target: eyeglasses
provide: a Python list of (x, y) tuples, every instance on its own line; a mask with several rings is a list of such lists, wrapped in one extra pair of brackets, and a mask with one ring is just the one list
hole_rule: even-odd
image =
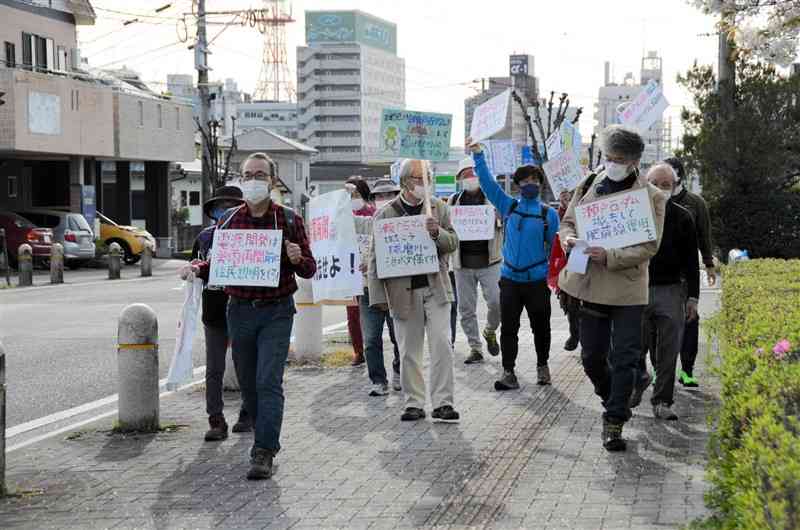
[(257, 171), (255, 172), (247, 172), (243, 173), (241, 179), (242, 181), (257, 180), (267, 180), (271, 179), (271, 175), (270, 175), (263, 171)]
[(407, 179), (417, 184), (423, 185), (424, 183), (424, 178), (422, 177), (417, 177), (411, 176)]

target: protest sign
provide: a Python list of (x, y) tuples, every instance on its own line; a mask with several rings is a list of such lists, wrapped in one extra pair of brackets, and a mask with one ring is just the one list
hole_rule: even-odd
[(446, 114), (427, 113), (394, 109), (384, 109), (382, 114), (381, 131), (382, 154), (395, 158), (400, 157), (434, 161), (445, 160), (449, 159), (450, 139), (452, 124), (452, 115)]
[(575, 152), (576, 158), (579, 157), (582, 146), (582, 139), (579, 131), (571, 122), (564, 121), (555, 132), (553, 132), (546, 142), (548, 158), (552, 158), (562, 153), (563, 151), (568, 150)]
[(556, 199), (562, 191), (572, 191), (581, 181), (584, 177), (583, 170), (573, 150), (563, 150), (558, 155), (550, 157), (548, 161), (543, 164), (543, 169)]
[(509, 107), (511, 90), (507, 89), (498, 95), (488, 100), (476, 108), (473, 114), (470, 131), (470, 135), (473, 141), (477, 142), (487, 139), (506, 128), (508, 121)]
[(317, 270), (313, 280), (313, 294), (314, 304), (321, 301), (334, 302), (348, 302), (355, 296), (363, 294), (363, 277), (360, 271), (361, 257), (351, 205), (350, 193), (345, 190), (338, 190), (313, 198), (309, 204), (310, 234), (310, 245), (317, 264)]
[(439, 269), (439, 261), (436, 246), (425, 227), (425, 215), (399, 217), (388, 219), (375, 220), (373, 231), (378, 279), (383, 279), (432, 273), (437, 273)]
[(250, 229), (246, 230), (216, 229), (214, 235), (211, 256), (209, 284), (217, 286), (244, 286), (277, 287), (279, 283), (281, 254), (283, 236), (281, 230), (268, 230)]
[(512, 140), (492, 140), (481, 143), (483, 144), (487, 164), (493, 175), (510, 174), (514, 172), (518, 166), (517, 153), (517, 149)]
[(460, 241), (472, 241), (489, 240), (494, 237), (496, 218), (495, 210), (493, 206), (489, 205), (481, 205), (465, 206), (455, 205), (450, 207), (451, 221)]
[(662, 119), (663, 114), (669, 105), (663, 94), (663, 88), (657, 81), (651, 80), (629, 105), (627, 105), (620, 115), (620, 122), (624, 125), (632, 127), (642, 131), (648, 130), (653, 124)]
[(647, 188), (603, 197), (599, 200), (576, 206), (575, 211), (579, 239), (587, 242), (588, 246), (598, 246), (608, 249), (621, 248), (657, 240), (656, 228), (651, 203)]
[(178, 320), (174, 352), (169, 368), (166, 386), (167, 390), (175, 390), (181, 386), (190, 382), (192, 377), (193, 367), (192, 347), (199, 318), (203, 287), (203, 281), (192, 274), (185, 282), (184, 291), (184, 303)]

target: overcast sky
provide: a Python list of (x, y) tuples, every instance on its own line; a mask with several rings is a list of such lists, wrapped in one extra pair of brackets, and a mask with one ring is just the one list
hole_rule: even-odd
[[(453, 144), (459, 144), (463, 128), (464, 98), (475, 94), (480, 85), (469, 81), (483, 77), (508, 75), (508, 56), (513, 53), (533, 54), (542, 93), (568, 91), (574, 104), (585, 108), (580, 127), (587, 139), (594, 124), (593, 106), (603, 79), (603, 66), (606, 59), (612, 62), (615, 81), (621, 81), (627, 71), (638, 77), (643, 50), (657, 50), (663, 58), (666, 96), (672, 105), (668, 111), (677, 134), (680, 106), (690, 104), (690, 98), (675, 81), (676, 75), (689, 69), (694, 61), (715, 65), (717, 42), (713, 19), (701, 13), (682, 0), (297, 0), (290, 3), (296, 22), (288, 26), (287, 41), (290, 71), (295, 74), (295, 47), (304, 44), (304, 10), (359, 9), (392, 22), (398, 25), (398, 54), (406, 60), (406, 101), (408, 109), (451, 113), (454, 117)], [(138, 71), (153, 87), (164, 90), (167, 73), (193, 74), (194, 57), (184, 44), (174, 44), (178, 39), (179, 17), (191, 10), (191, 0), (174, 0), (170, 9), (156, 15), (154, 10), (169, 0), (103, 0), (93, 3), (99, 16), (95, 26), (80, 28), (79, 37), (83, 54), (92, 66), (127, 67)], [(242, 90), (252, 93), (258, 80), (263, 38), (256, 29), (235, 25), (226, 29), (211, 45), (211, 79), (235, 78)], [(207, 0), (208, 11), (262, 6), (258, 0)], [(160, 17), (122, 26), (132, 16), (106, 10)], [(210, 40), (225, 27), (220, 25), (211, 25), (208, 32)], [(191, 14), (187, 19), (190, 41), (195, 37)], [(209, 20), (228, 21), (230, 17), (217, 16)]]

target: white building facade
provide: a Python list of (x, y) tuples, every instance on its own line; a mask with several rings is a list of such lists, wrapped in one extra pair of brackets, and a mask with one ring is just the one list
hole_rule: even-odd
[(298, 139), (298, 111), (297, 104), (292, 102), (258, 101), (239, 104), (237, 111), (237, 132), (249, 131), (255, 128), (265, 128), (287, 138)]

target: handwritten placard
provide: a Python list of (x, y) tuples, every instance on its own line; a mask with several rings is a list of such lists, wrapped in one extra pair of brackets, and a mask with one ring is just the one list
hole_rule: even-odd
[(608, 196), (599, 200), (577, 206), (575, 210), (578, 233), (579, 238), (587, 242), (588, 246), (597, 246), (609, 249), (626, 247), (657, 240), (657, 236), (652, 207), (647, 188)]
[(518, 166), (517, 147), (511, 140), (490, 140), (483, 143), (487, 164), (493, 175), (512, 174)]
[(360, 270), (361, 256), (349, 194), (346, 190), (338, 190), (313, 198), (309, 204), (310, 234), (311, 249), (317, 263), (317, 269), (313, 281), (313, 294), (314, 304), (321, 301), (336, 302), (345, 302), (363, 293), (363, 276)]
[(475, 142), (484, 140), (501, 131), (507, 126), (508, 120), (510, 96), (511, 90), (508, 89), (493, 97), (477, 107), (473, 114), (470, 131), (470, 135)]
[(490, 205), (475, 205), (465, 206), (455, 205), (450, 207), (451, 218), (452, 224), (458, 236), (460, 241), (476, 241), (493, 239), (495, 232), (496, 216), (494, 207)]
[(628, 106), (623, 110), (619, 117), (622, 124), (644, 131), (648, 130), (653, 124), (662, 119), (663, 114), (669, 104), (663, 94), (662, 85), (652, 79)]
[(375, 220), (373, 230), (378, 278), (382, 279), (434, 273), (439, 272), (439, 262), (436, 246), (425, 227), (425, 216), (419, 215), (387, 219)]
[(572, 191), (581, 181), (584, 177), (584, 172), (573, 150), (569, 149), (561, 151), (558, 155), (551, 157), (548, 161), (543, 164), (543, 169), (547, 177), (555, 198), (563, 191)]
[(279, 286), (282, 242), (282, 230), (247, 230), (219, 229), (214, 232), (211, 256), (209, 284), (217, 286), (242, 286), (275, 287)]
[(452, 124), (452, 115), (446, 114), (428, 113), (394, 109), (384, 109), (382, 114), (381, 131), (381, 150), (384, 155), (394, 158), (398, 157), (437, 161), (449, 159), (450, 139)]

